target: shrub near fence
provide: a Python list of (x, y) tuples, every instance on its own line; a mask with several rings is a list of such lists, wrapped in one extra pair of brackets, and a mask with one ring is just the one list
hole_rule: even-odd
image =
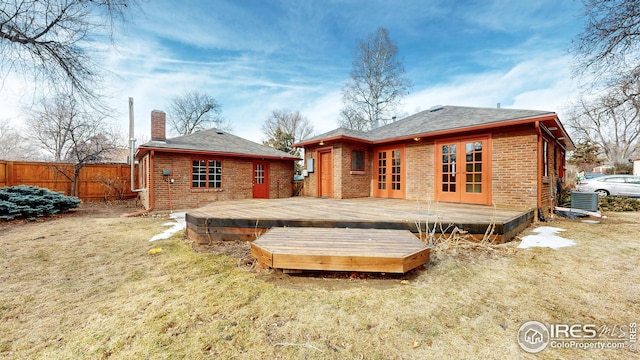
[(48, 189), (31, 186), (19, 185), (21, 186), (5, 187), (0, 188), (0, 220), (11, 220), (17, 218), (32, 218), (65, 212), (71, 209), (76, 208), (80, 205), (80, 200), (76, 197), (65, 196), (58, 192), (54, 192)]
[[(137, 194), (130, 191), (130, 164), (87, 164), (81, 169), (77, 187), (76, 196), (85, 201), (118, 200), (135, 198)], [(27, 185), (42, 187), (54, 191), (62, 192), (66, 195), (70, 195), (72, 183), (65, 173), (72, 177), (73, 171), (73, 164), (65, 163), (0, 161), (0, 187), (8, 186)]]

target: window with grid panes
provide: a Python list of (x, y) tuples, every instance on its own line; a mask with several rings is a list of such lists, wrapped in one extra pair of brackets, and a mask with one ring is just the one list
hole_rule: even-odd
[(221, 161), (217, 160), (193, 160), (192, 165), (192, 188), (221, 188), (222, 172)]

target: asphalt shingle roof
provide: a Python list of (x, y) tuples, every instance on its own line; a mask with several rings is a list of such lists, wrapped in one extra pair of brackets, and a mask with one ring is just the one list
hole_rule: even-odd
[(191, 134), (167, 139), (164, 141), (151, 141), (139, 146), (142, 149), (148, 148), (159, 149), (207, 152), (217, 153), (236, 154), (241, 156), (264, 157), (275, 158), (296, 159), (297, 157), (288, 153), (277, 150), (271, 147), (259, 144), (217, 129), (208, 129)]
[(339, 128), (304, 141), (305, 143), (310, 141), (319, 140), (342, 135), (369, 141), (377, 141), (414, 135), (468, 128), (473, 126), (494, 124), (498, 125), (502, 122), (522, 119), (539, 117), (547, 115), (555, 115), (554, 112), (538, 110), (526, 110), (499, 108), (485, 108), (454, 106), (445, 106), (432, 110), (425, 110), (397, 121), (366, 132), (362, 132), (343, 128)]
[(440, 109), (434, 111), (428, 110), (420, 112), (390, 124), (369, 131), (368, 136), (369, 140), (381, 140), (383, 139), (442, 131), (459, 129), (481, 125), (496, 124), (503, 122), (514, 120), (537, 117), (548, 115), (554, 115), (554, 113), (549, 111), (509, 109), (501, 108), (484, 108), (453, 106), (445, 106)]
[(342, 127), (335, 129), (317, 136), (304, 140), (304, 142), (317, 140), (329, 138), (339, 136), (346, 136), (361, 139), (367, 139), (367, 133), (362, 131), (354, 130)]

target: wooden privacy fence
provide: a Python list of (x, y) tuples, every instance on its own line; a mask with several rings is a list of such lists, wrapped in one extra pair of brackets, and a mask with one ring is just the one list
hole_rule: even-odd
[[(76, 188), (76, 196), (85, 201), (117, 200), (134, 198), (138, 195), (130, 190), (130, 164), (87, 164), (80, 171)], [(41, 162), (24, 162), (4, 161), (0, 160), (0, 187), (9, 186), (26, 185), (37, 186), (64, 193), (66, 195), (70, 195), (72, 186), (73, 170), (73, 164), (65, 163)], [(137, 180), (137, 168), (134, 176)]]

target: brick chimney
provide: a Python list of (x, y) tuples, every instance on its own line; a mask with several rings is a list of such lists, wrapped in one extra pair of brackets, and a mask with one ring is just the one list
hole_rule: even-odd
[(153, 110), (151, 113), (151, 141), (166, 141), (166, 116), (165, 112), (157, 110)]

